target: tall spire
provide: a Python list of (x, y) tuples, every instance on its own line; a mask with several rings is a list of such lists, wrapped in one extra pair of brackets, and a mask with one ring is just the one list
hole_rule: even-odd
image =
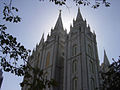
[(110, 64), (108, 58), (106, 54), (106, 51), (104, 49), (104, 63), (103, 61), (104, 65), (109, 66)]
[(63, 25), (61, 15), (61, 10), (60, 10), (58, 19), (57, 20), (56, 24), (54, 28), (54, 29), (59, 30), (63, 30)]
[(76, 21), (80, 21), (83, 20), (80, 10), (80, 8), (78, 8), (78, 13), (77, 14)]
[(101, 65), (101, 69), (105, 72), (106, 72), (110, 69), (108, 68), (110, 65), (108, 58), (106, 54), (106, 51), (104, 49), (104, 60), (102, 64)]

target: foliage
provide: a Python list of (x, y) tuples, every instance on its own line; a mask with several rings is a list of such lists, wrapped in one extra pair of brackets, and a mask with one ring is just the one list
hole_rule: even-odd
[[(6, 28), (5, 24), (1, 24), (3, 25), (0, 25), (0, 59), (1, 59), (0, 63), (3, 68), (4, 71), (14, 73), (16, 75), (20, 76), (24, 75), (24, 72), (25, 61), (27, 58), (30, 51), (30, 50), (25, 49), (24, 46), (17, 42), (16, 38), (11, 35), (7, 33), (6, 32), (7, 26)], [(3, 3), (4, 6), (3, 11), (3, 20), (7, 21), (5, 22), (10, 22), (17, 23), (21, 21), (21, 18), (17, 15), (14, 14), (19, 11), (18, 10), (18, 9), (12, 6), (12, 0), (9, 1), (11, 2), (7, 5), (6, 3)], [(24, 64), (20, 65), (17, 63), (20, 61), (22, 61), (23, 59), (24, 63)]]
[(103, 90), (120, 90), (120, 56), (119, 59), (116, 61), (113, 59), (114, 62), (109, 66), (109, 70), (105, 73), (102, 73), (103, 83)]
[(52, 86), (57, 86), (57, 82), (53, 79), (49, 80), (45, 77), (44, 78), (44, 74), (43, 71), (38, 68), (29, 68), (29, 69), (28, 71), (28, 67), (26, 73), (25, 71), (24, 81), (20, 84), (22, 88), (23, 87), (27, 85), (28, 89), (29, 90), (42, 90), (48, 87), (49, 88)]
[(21, 21), (21, 18), (17, 15), (14, 14), (19, 11), (18, 10), (17, 8), (12, 6), (12, 0), (9, 1), (11, 2), (7, 5), (6, 3), (3, 3), (4, 7), (3, 10), (2, 14), (3, 12), (3, 20), (4, 20), (8, 22), (9, 21), (10, 22), (17, 23)]
[(19, 76), (24, 75), (24, 69), (23, 71), (24, 65), (22, 65), (18, 66), (17, 61), (18, 63), (19, 58), (23, 60), (26, 60), (28, 56), (29, 50), (27, 50), (23, 47), (25, 46), (19, 45), (21, 44), (17, 42), (16, 39), (16, 38), (9, 34), (5, 32), (5, 28), (6, 29), (8, 28), (4, 25), (0, 25), (0, 59), (1, 59), (0, 63), (3, 68), (4, 71), (14, 73), (14, 74)]
[[(20, 84), (22, 88), (25, 84), (26, 85), (31, 88), (28, 89), (31, 90), (42, 90), (48, 86), (49, 88), (52, 84), (52, 86), (55, 86), (56, 83), (55, 82), (53, 79), (49, 80), (45, 79), (43, 76), (43, 71), (42, 71), (37, 68), (32, 67), (27, 60), (30, 52), (29, 48), (28, 51), (24, 46), (17, 42), (16, 38), (8, 33), (6, 33), (7, 26), (6, 28), (5, 24), (1, 24), (3, 25), (0, 25), (0, 65), (1, 65), (3, 70), (6, 72), (10, 72), (18, 76), (23, 76), (28, 79), (26, 79)], [(17, 8), (12, 6), (12, 0), (9, 1), (11, 2), (7, 5), (8, 4), (4, 3), (3, 14), (3, 18), (1, 18), (7, 22), (9, 22), (16, 23), (21, 22), (21, 18), (17, 15), (14, 14), (18, 12), (18, 9)], [(30, 81), (27, 80), (31, 79), (30, 80)], [(32, 73), (29, 73), (30, 72)], [(34, 81), (31, 81), (32, 80)]]
[[(94, 1), (86, 0), (73, 0), (73, 4), (74, 2), (77, 6), (78, 5), (91, 6), (92, 4), (92, 8), (97, 8), (102, 4), (106, 6), (104, 7), (109, 7), (110, 5), (110, 3), (106, 0), (92, 0)], [(55, 3), (57, 5), (61, 5), (59, 6), (66, 5), (66, 2), (69, 0), (48, 0), (51, 2)], [(41, 0), (39, 1), (43, 1), (45, 0)]]

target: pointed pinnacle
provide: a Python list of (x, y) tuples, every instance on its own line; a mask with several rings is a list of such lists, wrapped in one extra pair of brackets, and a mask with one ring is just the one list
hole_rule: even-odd
[(110, 63), (106, 54), (105, 48), (104, 50), (104, 64), (106, 65), (110, 65)]
[(76, 21), (79, 20), (83, 20), (80, 10), (80, 8), (78, 8), (78, 13), (77, 14)]
[(61, 15), (61, 11), (60, 9), (59, 16), (55, 25), (54, 29), (58, 29), (63, 30), (63, 25)]

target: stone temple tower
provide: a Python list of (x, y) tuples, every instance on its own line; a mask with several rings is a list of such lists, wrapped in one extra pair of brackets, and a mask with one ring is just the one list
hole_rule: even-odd
[[(46, 90), (63, 90), (63, 85), (64, 73), (63, 75), (64, 71), (64, 54), (65, 50), (64, 52), (65, 44), (65, 37), (67, 34), (68, 33), (64, 30), (61, 16), (61, 11), (60, 11), (57, 21), (54, 28), (55, 29), (51, 29), (51, 33), (47, 35), (47, 39), (48, 40), (44, 41), (44, 33), (40, 41), (39, 45), (36, 45), (36, 49), (32, 51), (34, 52), (32, 54), (29, 58), (29, 61), (33, 67), (37, 67), (41, 69), (42, 70), (43, 70), (45, 78), (49, 79), (47, 80), (54, 79), (59, 84), (58, 87), (50, 88), (46, 88)], [(23, 90), (27, 90), (27, 87), (23, 87)]]
[[(92, 33), (89, 24), (88, 26), (86, 20), (84, 20), (80, 12), (80, 10), (78, 7), (78, 11), (77, 16), (75, 20), (73, 20), (73, 25), (70, 26), (70, 31), (68, 34), (64, 29), (61, 16), (61, 10), (60, 12), (56, 23), (54, 28), (50, 30), (52, 31), (47, 36), (46, 42), (44, 39), (44, 33), (43, 35), (40, 41), (40, 42), (33, 51), (31, 56), (28, 58), (29, 62), (34, 68), (36, 67), (42, 70), (43, 70), (45, 78), (49, 79), (47, 80), (53, 79), (57, 81), (59, 85), (56, 87), (47, 88), (44, 90), (100, 90), (100, 76), (99, 72), (101, 68), (100, 68), (98, 56), (97, 45), (96, 39), (96, 35), (93, 31)], [(105, 51), (104, 65), (109, 64), (108, 61), (107, 57)], [(29, 87), (25, 86), (21, 89), (24, 90), (28, 90), (28, 88)]]
[(77, 15), (76, 20), (73, 20), (73, 26), (70, 26), (70, 31), (66, 38), (65, 49), (65, 55), (64, 72), (64, 90), (99, 90), (99, 84), (98, 80), (99, 74), (98, 76), (99, 64), (97, 48), (96, 35), (90, 31), (90, 27), (86, 25), (86, 20), (83, 20), (82, 15), (81, 17), (80, 9), (78, 9), (78, 11)]

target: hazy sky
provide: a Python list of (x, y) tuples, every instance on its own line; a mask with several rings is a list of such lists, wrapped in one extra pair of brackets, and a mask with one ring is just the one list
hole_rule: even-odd
[[(73, 18), (76, 18), (78, 7), (74, 5), (76, 4), (70, 2), (68, 3), (67, 4), (69, 8), (69, 9), (65, 6), (62, 7), (54, 5), (53, 3), (48, 3), (49, 0), (44, 0), (47, 2), (39, 2), (39, 0), (13, 0), (13, 5), (19, 9), (19, 15), (22, 19), (22, 21), (20, 23), (16, 24), (6, 23), (8, 27), (8, 32), (14, 36), (17, 37), (17, 41), (22, 43), (25, 47), (32, 50), (40, 40), (43, 33), (45, 34), (45, 39), (48, 33), (50, 33), (50, 29), (54, 26), (58, 17), (59, 11), (61, 8), (62, 10), (62, 17), (64, 28), (66, 28), (68, 31), (69, 33), (69, 27), (71, 23), (72, 25)], [(110, 62), (112, 62), (112, 58), (113, 58), (117, 59), (120, 54), (120, 10), (119, 3), (120, 5), (120, 0), (112, 0), (111, 2), (111, 6), (112, 7), (106, 8), (103, 6), (97, 9), (93, 9), (89, 7), (83, 7), (85, 6), (80, 7), (81, 11), (81, 13), (84, 19), (86, 18), (87, 22), (90, 26), (92, 31), (94, 30), (96, 33), (98, 47), (98, 51), (100, 62), (100, 64), (103, 60), (104, 49), (105, 49)], [(3, 81), (1, 90), (20, 90), (20, 88), (19, 84), (22, 80), (22, 78), (4, 72), (3, 75), (4, 78)]]

